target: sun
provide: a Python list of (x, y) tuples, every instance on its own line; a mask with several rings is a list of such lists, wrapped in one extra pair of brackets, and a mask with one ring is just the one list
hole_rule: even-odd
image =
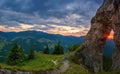
[(108, 35), (107, 39), (113, 39), (115, 37), (112, 35)]
[(107, 35), (107, 39), (114, 39), (114, 34), (113, 29), (109, 35)]

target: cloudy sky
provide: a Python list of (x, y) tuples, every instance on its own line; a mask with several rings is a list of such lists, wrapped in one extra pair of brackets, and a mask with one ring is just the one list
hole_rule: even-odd
[(94, 16), (96, 11), (101, 4), (102, 2), (102, 0), (0, 0), (0, 31), (10, 32), (13, 31), (17, 32), (21, 31), (32, 30), (41, 31), (49, 33), (57, 34), (68, 35), (78, 36), (85, 35), (88, 31), (90, 27), (90, 19)]

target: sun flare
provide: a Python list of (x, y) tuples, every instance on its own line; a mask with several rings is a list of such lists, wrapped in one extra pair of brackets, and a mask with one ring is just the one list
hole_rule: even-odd
[(107, 37), (107, 39), (114, 39), (114, 32), (112, 30), (111, 32)]
[(109, 35), (107, 38), (109, 39), (113, 39), (115, 37), (113, 35)]

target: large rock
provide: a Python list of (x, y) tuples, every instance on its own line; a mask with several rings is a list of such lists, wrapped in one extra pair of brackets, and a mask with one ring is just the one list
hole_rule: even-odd
[[(114, 30), (115, 34), (115, 39), (114, 39), (116, 47), (115, 52), (113, 58), (113, 64), (112, 68), (115, 69), (116, 69), (120, 68), (120, 16), (119, 18), (120, 14), (119, 12), (120, 8), (120, 0), (104, 0), (102, 5), (101, 6), (97, 11), (96, 15), (92, 18), (91, 22), (91, 26), (90, 31), (89, 31), (83, 44), (84, 48), (85, 47), (82, 52), (78, 52), (76, 53), (76, 57), (80, 56), (82, 56), (83, 61), (86, 66), (92, 71), (94, 72), (103, 71), (103, 64), (102, 53), (105, 46), (107, 36), (108, 36), (112, 29)], [(80, 57), (80, 58), (78, 60), (82, 58)]]

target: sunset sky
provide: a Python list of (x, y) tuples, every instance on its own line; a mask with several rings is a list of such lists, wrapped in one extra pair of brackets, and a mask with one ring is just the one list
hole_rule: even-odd
[(17, 32), (21, 31), (32, 30), (41, 31), (49, 33), (57, 34), (68, 35), (78, 36), (85, 35), (88, 31), (90, 27), (90, 19), (95, 15), (96, 11), (101, 4), (102, 2), (102, 0), (0, 0), (0, 31), (10, 32), (13, 31)]

